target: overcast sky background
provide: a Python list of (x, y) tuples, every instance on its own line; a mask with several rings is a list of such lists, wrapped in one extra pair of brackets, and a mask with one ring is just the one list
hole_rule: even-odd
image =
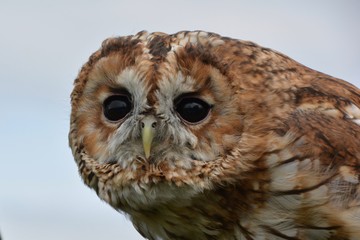
[(126, 218), (99, 200), (95, 193), (82, 184), (67, 142), (72, 84), (80, 68), (92, 52), (98, 49), (103, 39), (113, 36), (134, 34), (142, 30), (172, 33), (182, 30), (206, 30), (235, 38), (253, 41), (261, 45), (275, 49), (310, 67), (360, 86), (360, 1), (353, 0), (253, 1), (171, 0), (133, 1), (65, 0), (61, 1), (21, 0), (0, 0), (0, 170), (0, 231), (4, 240), (22, 240), (117, 239), (137, 240), (141, 238)]

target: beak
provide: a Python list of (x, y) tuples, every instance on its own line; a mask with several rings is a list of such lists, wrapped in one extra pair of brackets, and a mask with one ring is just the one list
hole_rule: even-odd
[(151, 116), (146, 116), (145, 118), (141, 120), (141, 130), (143, 146), (146, 159), (147, 159), (150, 157), (151, 151), (151, 147), (152, 141), (155, 135), (156, 130), (156, 126), (157, 122), (154, 116), (150, 115)]

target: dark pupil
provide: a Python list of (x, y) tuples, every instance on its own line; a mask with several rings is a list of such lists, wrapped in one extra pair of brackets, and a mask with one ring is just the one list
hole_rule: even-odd
[(131, 110), (131, 103), (128, 97), (124, 95), (114, 95), (116, 96), (112, 96), (105, 100), (104, 105), (104, 114), (107, 119), (111, 121), (116, 121), (120, 120), (126, 116)]
[(176, 109), (176, 110), (181, 117), (183, 119), (188, 122), (192, 123), (196, 123), (206, 118), (210, 110), (210, 108), (209, 104), (208, 104), (202, 100), (197, 98), (184, 98), (177, 104)]

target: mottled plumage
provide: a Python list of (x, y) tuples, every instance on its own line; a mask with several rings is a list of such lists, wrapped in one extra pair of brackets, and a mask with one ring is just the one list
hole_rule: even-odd
[(195, 31), (172, 34), (139, 32), (137, 35), (107, 39), (82, 68), (75, 82), (71, 97), (72, 109), (69, 139), (73, 154), (85, 184), (94, 189), (100, 198), (128, 215), (138, 231), (147, 239), (303, 239), (360, 239), (360, 91), (351, 84), (308, 68), (280, 53), (253, 43), (219, 36), (213, 33)]

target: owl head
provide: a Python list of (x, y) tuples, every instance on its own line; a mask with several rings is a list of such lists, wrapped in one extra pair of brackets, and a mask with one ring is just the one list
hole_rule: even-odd
[[(172, 34), (141, 32), (133, 36), (111, 38), (104, 41), (101, 48), (93, 54), (81, 70), (75, 81), (72, 96), (71, 130), (69, 136), (70, 144), (82, 177), (87, 185), (95, 189), (101, 198), (120, 208), (138, 201), (141, 203), (176, 198), (208, 189), (217, 184), (228, 184), (246, 175), (246, 171), (252, 168), (251, 160), (258, 158), (263, 152), (275, 145), (266, 140), (262, 130), (276, 126), (275, 122), (267, 121), (261, 109), (266, 107), (260, 93), (266, 91), (273, 92), (263, 81), (272, 74), (265, 69), (268, 59), (276, 57), (283, 58), (252, 43), (229, 39), (212, 33), (197, 31)], [(279, 60), (278, 68), (284, 68), (287, 61)], [(282, 86), (280, 81), (271, 87), (275, 88)], [(275, 100), (280, 97), (274, 92), (272, 96)], [(279, 114), (275, 111), (270, 111), (266, 115)], [(262, 68), (254, 68), (260, 63), (264, 63)]]

